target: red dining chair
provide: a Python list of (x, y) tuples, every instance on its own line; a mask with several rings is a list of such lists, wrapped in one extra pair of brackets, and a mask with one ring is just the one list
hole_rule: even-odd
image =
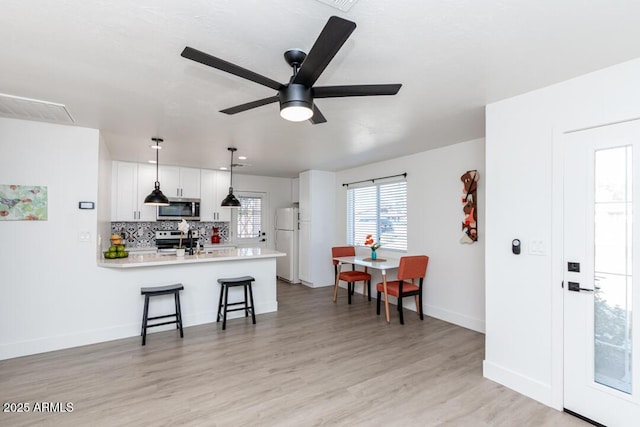
[[(415, 298), (416, 306), (421, 320), (423, 320), (423, 299), (422, 295), (423, 283), (429, 261), (429, 257), (424, 255), (406, 256), (400, 258), (397, 280), (393, 281), (387, 281), (387, 295), (391, 295), (397, 298), (397, 305), (400, 319), (400, 323), (404, 325), (402, 302), (403, 297), (414, 296)], [(381, 293), (384, 293), (384, 284), (381, 282), (377, 284), (377, 314), (380, 315)], [(419, 279), (419, 284), (416, 286), (416, 279)]]
[[(363, 281), (363, 296), (368, 294), (368, 300), (371, 301), (371, 276), (367, 271), (366, 266), (364, 271), (355, 270), (355, 265), (352, 265), (352, 271), (341, 271), (338, 276), (338, 261), (333, 261), (335, 273), (337, 279), (334, 286), (334, 303), (337, 299), (338, 285), (340, 280), (348, 283), (348, 303), (351, 304), (351, 297), (355, 291), (355, 282)], [(356, 255), (354, 246), (341, 246), (339, 247), (332, 247), (332, 258), (341, 257), (347, 257)]]

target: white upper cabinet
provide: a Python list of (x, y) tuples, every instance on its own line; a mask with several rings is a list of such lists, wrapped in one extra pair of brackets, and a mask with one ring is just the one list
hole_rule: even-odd
[(299, 213), (301, 221), (310, 221), (312, 216), (311, 199), (311, 171), (300, 173), (299, 178), (299, 195), (298, 199), (299, 203)]
[(111, 221), (156, 221), (156, 207), (144, 205), (144, 198), (154, 190), (155, 176), (155, 166), (151, 165), (114, 161), (112, 164), (112, 204)]
[(229, 222), (231, 219), (231, 208), (220, 206), (221, 202), (226, 196), (228, 192), (230, 180), (230, 175), (228, 172), (202, 169), (201, 172), (201, 198), (200, 215), (201, 221), (214, 221)]
[(294, 203), (299, 203), (299, 178), (295, 178), (292, 180), (291, 197), (291, 202)]
[(160, 166), (159, 171), (159, 179), (161, 184), (161, 188), (164, 194), (169, 198), (192, 198), (197, 199), (201, 197), (201, 173), (200, 169), (186, 168), (171, 166)]

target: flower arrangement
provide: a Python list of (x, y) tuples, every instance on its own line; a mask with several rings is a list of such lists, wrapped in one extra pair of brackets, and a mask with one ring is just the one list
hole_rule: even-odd
[(189, 225), (183, 218), (181, 222), (178, 226), (178, 229), (180, 232), (179, 248), (182, 248), (182, 241), (183, 235), (189, 231)]
[(380, 243), (375, 243), (371, 234), (368, 234), (365, 239), (364, 245), (367, 246), (369, 246), (372, 251), (376, 251), (377, 249), (381, 247)]

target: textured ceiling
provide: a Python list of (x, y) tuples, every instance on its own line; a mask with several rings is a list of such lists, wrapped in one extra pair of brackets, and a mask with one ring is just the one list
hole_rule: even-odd
[[(294, 176), (307, 169), (339, 170), (484, 136), (484, 108), (486, 104), (640, 56), (640, 1), (561, 0), (402, 0), (360, 0), (346, 13), (314, 0), (185, 0), (91, 1), (3, 0), (0, 18), (0, 93), (64, 104), (78, 125), (100, 129), (114, 159), (145, 162), (155, 154), (148, 147), (152, 135), (166, 139), (160, 163), (217, 169), (229, 162), (226, 146), (236, 146), (249, 165), (239, 173), (276, 176)], [(315, 100), (329, 122), (317, 125), (287, 122), (280, 118), (277, 103), (230, 116), (217, 112), (221, 109), (274, 95), (273, 90), (182, 58), (179, 53), (188, 45), (285, 83), (292, 73), (281, 54), (290, 48), (309, 50), (331, 14), (354, 21), (358, 26), (320, 78), (317, 85), (403, 83), (397, 96)]]

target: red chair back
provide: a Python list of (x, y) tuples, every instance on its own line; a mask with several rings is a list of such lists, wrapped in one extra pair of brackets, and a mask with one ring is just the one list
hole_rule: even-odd
[[(337, 247), (332, 247), (332, 258), (341, 257), (355, 256), (356, 255), (355, 248), (354, 246), (341, 246)], [(333, 260), (333, 264), (336, 265), (339, 263), (337, 261)]]
[(426, 271), (429, 260), (429, 257), (424, 255), (418, 255), (416, 256), (409, 256), (401, 257), (397, 276), (398, 280), (404, 280), (418, 278), (424, 278), (426, 274)]

